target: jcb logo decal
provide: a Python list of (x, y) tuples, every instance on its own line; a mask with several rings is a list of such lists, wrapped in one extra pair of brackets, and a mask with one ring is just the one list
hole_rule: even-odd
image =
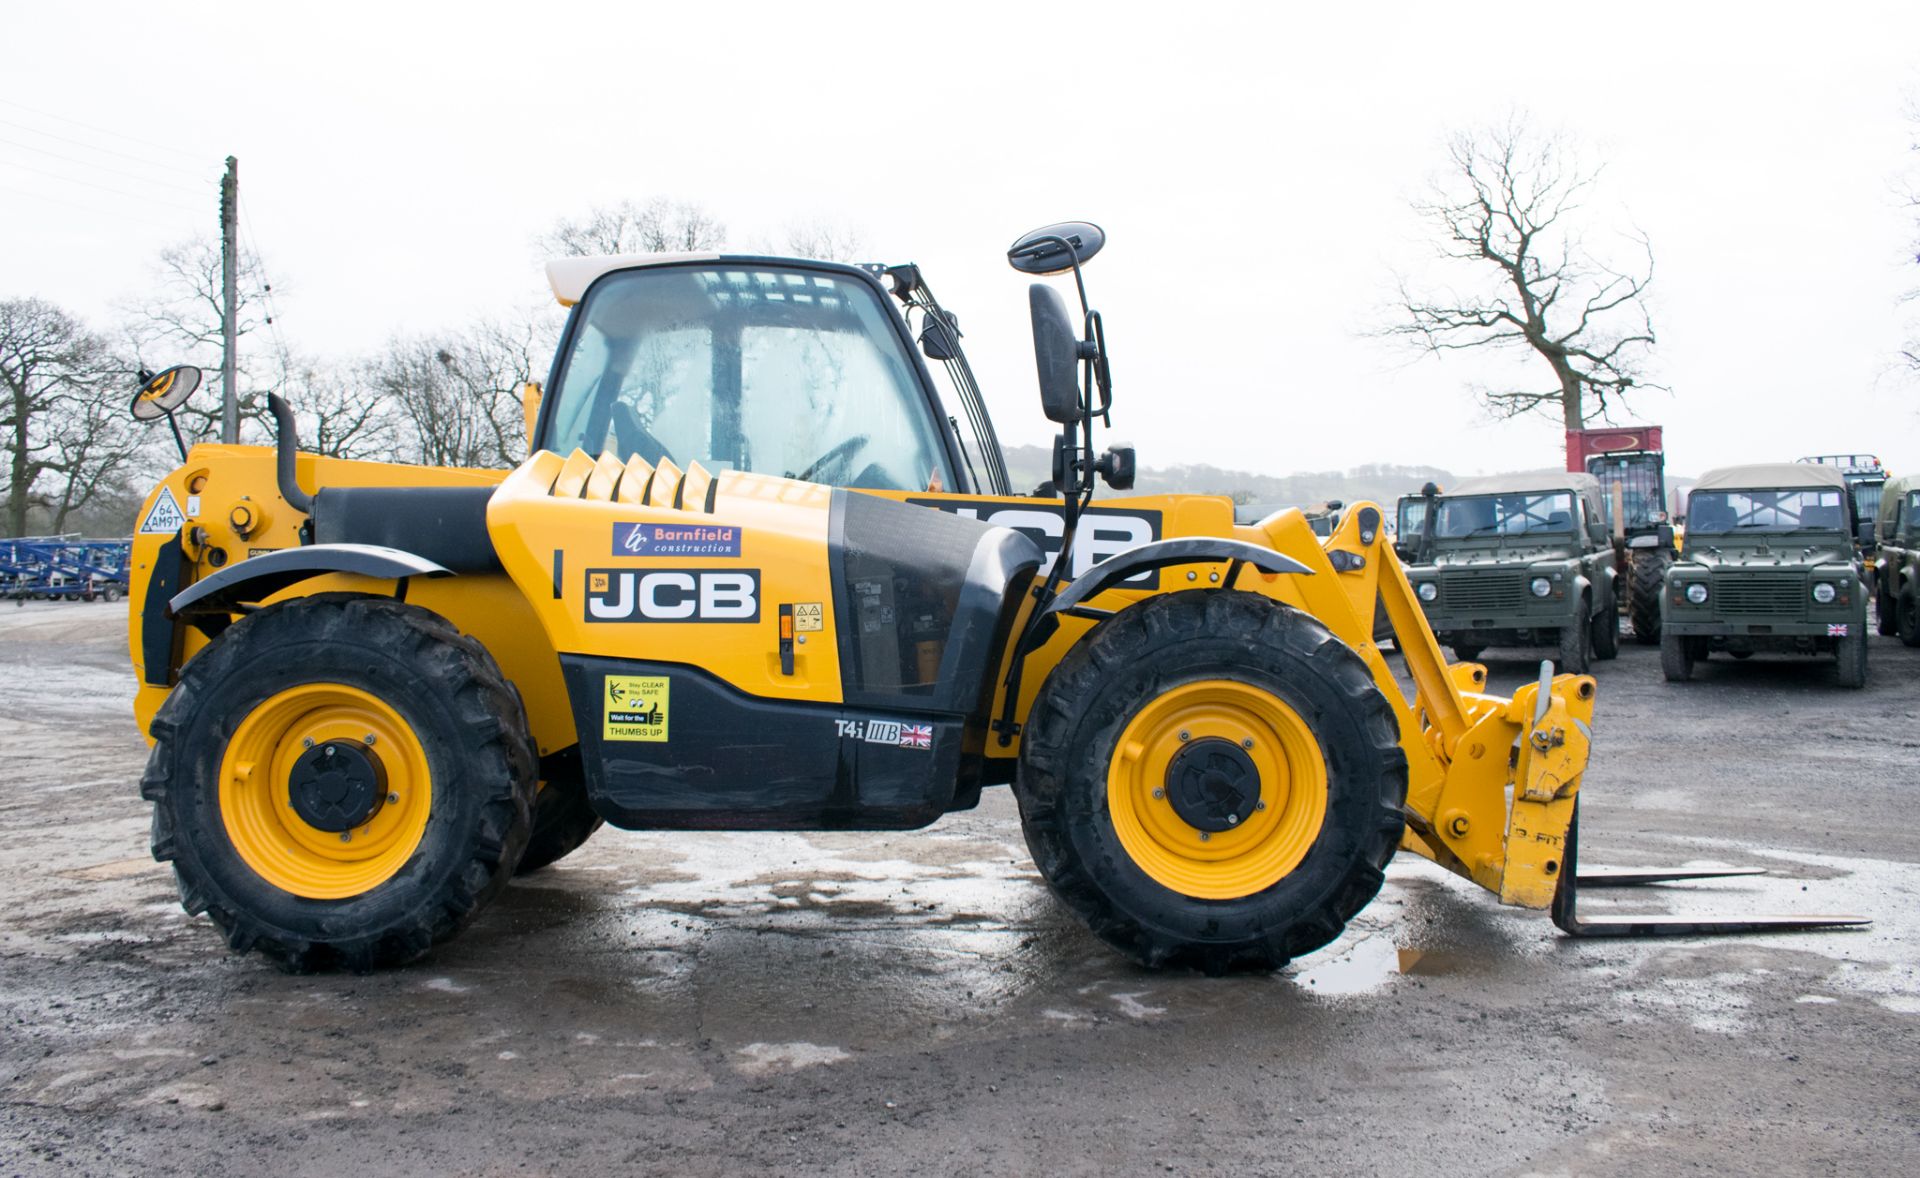
[[(1115, 509), (1090, 508), (1081, 516), (1067, 579), (1077, 578), (1102, 560), (1161, 538), (1161, 513), (1157, 511), (1126, 511)], [(1034, 540), (1051, 561), (1057, 558), (1064, 529), (1064, 512), (1062, 507), (1042, 505), (982, 504), (963, 500), (915, 499), (908, 502), (954, 513), (989, 524), (1018, 530)], [(1122, 584), (1134, 588), (1158, 586), (1158, 570), (1149, 570), (1126, 579)]]
[(586, 571), (585, 619), (590, 622), (693, 622), (750, 623), (759, 621), (760, 570), (718, 569), (636, 570), (591, 569)]

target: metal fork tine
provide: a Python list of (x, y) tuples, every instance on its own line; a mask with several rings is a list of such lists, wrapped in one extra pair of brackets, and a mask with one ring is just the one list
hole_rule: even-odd
[(1608, 867), (1585, 867), (1577, 872), (1578, 886), (1589, 888), (1624, 887), (1681, 881), (1755, 876), (1766, 874), (1767, 869), (1758, 867), (1693, 869), (1688, 867), (1671, 869)]

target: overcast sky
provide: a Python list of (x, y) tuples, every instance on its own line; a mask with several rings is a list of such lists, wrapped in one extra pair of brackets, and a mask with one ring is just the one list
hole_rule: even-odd
[(1896, 471), (1920, 467), (1920, 385), (1895, 364), (1920, 308), (1896, 303), (1920, 278), (1911, 256), (1917, 218), (1896, 193), (1919, 174), (1920, 3), (1546, 5), (1493, 10), (1437, 5), (1075, 6), (776, 4), (399, 4), (5, 4), (7, 68), (0, 76), (0, 297), (42, 296), (106, 325), (116, 301), (140, 295), (159, 247), (216, 224), (216, 181), (226, 154), (238, 155), (249, 227), (277, 287), (281, 327), (296, 348), (343, 354), (517, 305), (544, 289), (531, 235), (594, 204), (662, 196), (707, 206), (741, 243), (778, 239), (786, 223), (825, 218), (857, 229), (877, 261), (918, 261), (961, 324), (1003, 439), (1042, 442), (1022, 278), (1003, 263), (1005, 245), (1035, 224), (1077, 217), (1101, 222), (1111, 242), (1087, 273), (1115, 355), (1114, 439), (1135, 441), (1145, 465), (1203, 461), (1277, 474), (1377, 462), (1430, 463), (1464, 473), (1558, 464), (1557, 422), (1494, 423), (1469, 397), (1470, 366), (1416, 359), (1367, 333), (1386, 320), (1396, 271), (1432, 276), (1431, 246), (1407, 206), (1443, 164), (1446, 136), (1525, 110), (1536, 125), (1574, 135), (1606, 169), (1592, 200), (1594, 252), (1634, 258), (1612, 227), (1637, 224), (1655, 247), (1653, 376), (1673, 388), (1633, 403), (1638, 420), (1664, 423), (1675, 471), (1841, 450), (1876, 450)]

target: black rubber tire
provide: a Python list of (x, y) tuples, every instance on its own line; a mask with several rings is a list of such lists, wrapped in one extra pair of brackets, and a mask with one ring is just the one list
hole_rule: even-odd
[(1604, 609), (1591, 616), (1591, 650), (1594, 657), (1601, 660), (1612, 660), (1618, 657), (1620, 635), (1619, 617), (1616, 605), (1610, 596)]
[(1672, 634), (1665, 634), (1660, 641), (1661, 664), (1664, 677), (1669, 682), (1687, 682), (1691, 677), (1695, 661), (1692, 643), (1688, 640)]
[[(1024, 730), (1015, 792), (1029, 849), (1053, 891), (1103, 940), (1146, 967), (1191, 967), (1216, 975), (1237, 970), (1271, 970), (1329, 943), (1376, 894), (1403, 832), (1408, 765), (1398, 743), (1398, 719), (1357, 654), (1308, 614), (1258, 595), (1239, 591), (1195, 590), (1154, 597), (1102, 622), (1048, 674)], [(1314, 725), (1327, 768), (1329, 797), (1323, 826), (1299, 866), (1262, 892), (1231, 900), (1194, 899), (1159, 883), (1133, 862), (1115, 832), (1108, 806), (1108, 770), (1117, 738), (1141, 706), (1163, 692), (1188, 682), (1215, 678), (1251, 683), (1275, 695)]]
[(1661, 642), (1661, 613), (1665, 574), (1672, 561), (1672, 554), (1664, 549), (1635, 550), (1630, 557), (1629, 578), (1629, 613), (1635, 640), (1640, 645), (1655, 645)]
[(1475, 662), (1479, 659), (1484, 650), (1482, 646), (1455, 643), (1451, 648), (1458, 662)]
[(1835, 652), (1837, 676), (1840, 686), (1850, 689), (1860, 689), (1865, 687), (1867, 681), (1868, 661), (1868, 636), (1863, 625), (1851, 626), (1847, 636), (1836, 641)]
[[(1590, 671), (1592, 655), (1592, 630), (1590, 625), (1582, 621), (1561, 628), (1559, 632), (1558, 651), (1556, 663), (1558, 673), (1585, 675)], [(1582, 611), (1586, 610), (1584, 600), (1578, 608)]]
[(1877, 632), (1882, 636), (1894, 636), (1898, 634), (1897, 602), (1887, 594), (1883, 585), (1876, 585), (1874, 599), (1874, 608)]
[(526, 849), (518, 864), (515, 874), (525, 875), (538, 871), (578, 849), (603, 823), (603, 819), (591, 807), (584, 784), (576, 779), (562, 778), (548, 781), (540, 787), (533, 806), (532, 827)]
[(1916, 594), (1914, 587), (1910, 585), (1900, 592), (1895, 602), (1896, 629), (1901, 642), (1908, 647), (1920, 647), (1920, 594)]
[[(522, 705), (485, 648), (434, 613), (390, 599), (326, 593), (287, 601), (242, 618), (190, 661), (150, 727), (155, 741), (141, 785), (142, 796), (153, 803), (152, 850), (157, 861), (172, 861), (183, 905), (190, 914), (207, 913), (237, 953), (256, 950), (290, 973), (342, 966), (360, 972), (413, 960), (456, 933), (506, 884), (526, 844), (537, 771)], [(342, 900), (314, 900), (285, 892), (256, 874), (235, 852), (220, 812), (218, 775), (224, 749), (238, 723), (263, 700), (289, 687), (312, 682), (341, 683), (375, 695), (405, 718), (421, 744), (433, 784), (430, 817), (418, 849), (395, 875), (366, 892)]]

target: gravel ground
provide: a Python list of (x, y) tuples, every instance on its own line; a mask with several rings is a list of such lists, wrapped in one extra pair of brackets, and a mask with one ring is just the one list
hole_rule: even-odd
[[(257, 958), (230, 957), (209, 924), (180, 911), (169, 873), (150, 860), (121, 606), (49, 604), (0, 609), (0, 857), (0, 1173), (733, 1173), (1595, 1173), (1920, 1173), (1920, 932), (1911, 805), (1920, 786), (1920, 653), (1875, 636), (1867, 691), (1838, 690), (1829, 663), (1715, 659), (1683, 687), (1662, 682), (1655, 651), (1631, 645), (1599, 669), (1600, 707), (1582, 817), (1585, 862), (1765, 865), (1766, 878), (1652, 890), (1592, 904), (1594, 911), (1860, 911), (1876, 918), (1867, 931), (1642, 942), (1575, 942), (1421, 862), (1396, 861), (1384, 892), (1337, 943), (1275, 976), (1220, 979), (1145, 973), (1121, 962), (1058, 910), (1030, 865), (1006, 790), (926, 831), (903, 834), (651, 835), (605, 830), (574, 857), (517, 883), (462, 937), (414, 967), (371, 976), (284, 977)], [(1495, 687), (1510, 691), (1538, 664), (1492, 657)]]

